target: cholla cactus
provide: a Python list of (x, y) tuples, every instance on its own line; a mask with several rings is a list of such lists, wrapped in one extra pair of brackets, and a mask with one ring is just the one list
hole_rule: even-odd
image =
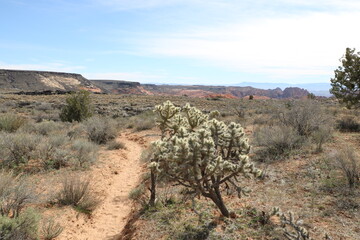
[[(302, 224), (302, 220), (300, 219), (295, 220), (294, 215), (292, 212), (288, 212), (288, 216), (281, 212), (279, 208), (274, 208), (272, 215), (276, 215), (279, 216), (284, 230), (284, 236), (289, 240), (312, 240), (309, 233), (305, 228), (301, 226)], [(286, 229), (287, 225), (288, 226), (292, 229)], [(328, 236), (326, 233), (325, 238), (326, 240)]]
[(230, 215), (223, 201), (221, 194), (221, 186), (227, 184), (233, 185), (237, 191), (239, 196), (248, 192), (243, 188), (238, 185), (239, 177), (242, 176), (248, 177), (253, 176), (257, 177), (261, 175), (261, 171), (254, 167), (248, 156), (250, 149), (248, 142), (243, 129), (239, 124), (233, 123), (226, 125), (224, 122), (209, 118), (213, 115), (216, 113), (204, 114), (199, 110), (187, 104), (182, 108), (175, 107), (169, 100), (163, 104), (156, 106), (154, 111), (158, 114), (158, 124), (162, 132), (162, 139), (153, 143), (155, 151), (153, 160), (150, 166), (153, 174), (156, 171), (163, 173), (172, 181), (189, 188), (195, 193), (211, 199), (217, 206), (225, 217), (229, 217)]

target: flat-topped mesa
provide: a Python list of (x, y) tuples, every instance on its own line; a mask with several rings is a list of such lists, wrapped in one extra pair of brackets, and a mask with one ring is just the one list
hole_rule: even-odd
[(108, 93), (121, 94), (140, 94), (149, 95), (149, 93), (143, 90), (142, 85), (138, 82), (129, 81), (121, 80), (92, 80), (94, 79), (90, 80), (93, 84), (101, 88), (106, 90)]
[(81, 74), (60, 72), (42, 71), (14, 70), (0, 69), (0, 89), (3, 91), (20, 92), (18, 91), (27, 92), (57, 91), (76, 91), (81, 89), (90, 91), (95, 92), (103, 92), (103, 90), (91, 83), (88, 79), (84, 78)]

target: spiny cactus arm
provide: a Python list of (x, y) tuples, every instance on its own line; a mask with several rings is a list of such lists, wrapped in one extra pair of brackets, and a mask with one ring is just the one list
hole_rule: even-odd
[(164, 138), (166, 132), (170, 126), (170, 121), (174, 116), (180, 112), (180, 108), (174, 106), (170, 101), (167, 101), (160, 105), (155, 106), (154, 112), (158, 115), (157, 124), (158, 122), (159, 127), (162, 132), (162, 138)]
[[(284, 213), (280, 214), (280, 218), (284, 228), (284, 236), (289, 240), (311, 240), (309, 233), (306, 229), (300, 226), (302, 224), (301, 223), (300, 219), (299, 219), (295, 221), (294, 216), (292, 212), (288, 212), (289, 216), (288, 218)], [(284, 227), (287, 225), (291, 227), (296, 231), (294, 232), (290, 232)]]
[(208, 116), (202, 113), (201, 111), (194, 107), (191, 107), (188, 103), (182, 108), (183, 112), (185, 112), (185, 116), (189, 124), (191, 130), (193, 130), (208, 120)]

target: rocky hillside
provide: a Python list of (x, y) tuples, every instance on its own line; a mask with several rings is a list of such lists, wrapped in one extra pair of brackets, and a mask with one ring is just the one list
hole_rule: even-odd
[(31, 92), (54, 91), (74, 91), (82, 89), (87, 90), (94, 92), (103, 92), (103, 90), (93, 84), (88, 80), (79, 74), (58, 72), (36, 71), (9, 70), (0, 69), (0, 91), (23, 92)]
[(137, 94), (152, 95), (152, 93), (147, 91), (143, 88), (139, 82), (135, 82), (119, 80), (90, 80), (93, 84), (105, 90), (109, 93), (118, 94)]

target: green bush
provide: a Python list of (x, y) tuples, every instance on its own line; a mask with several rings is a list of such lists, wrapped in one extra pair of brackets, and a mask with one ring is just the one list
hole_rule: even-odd
[(83, 90), (76, 93), (74, 93), (70, 95), (66, 98), (66, 104), (62, 109), (60, 114), (60, 118), (62, 121), (66, 121), (71, 122), (76, 121), (80, 122), (92, 116), (93, 110), (93, 108), (91, 104), (90, 93), (86, 91)]
[(35, 240), (39, 238), (37, 237), (39, 217), (33, 210), (29, 209), (17, 217), (11, 218), (7, 216), (0, 216), (0, 240)]
[(84, 127), (89, 140), (98, 144), (104, 144), (111, 140), (115, 138), (117, 134), (117, 130), (115, 121), (111, 119), (96, 116), (90, 118), (83, 122)]
[(14, 132), (18, 129), (26, 122), (25, 118), (22, 117), (18, 115), (10, 114), (4, 114), (0, 115), (0, 131)]

